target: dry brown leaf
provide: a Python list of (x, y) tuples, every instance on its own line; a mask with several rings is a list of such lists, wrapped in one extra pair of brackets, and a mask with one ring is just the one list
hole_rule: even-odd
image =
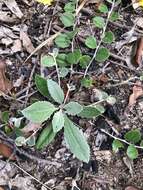
[(13, 155), (11, 154), (13, 154), (13, 150), (9, 147), (6, 145), (2, 143), (0, 143), (0, 154), (6, 158), (10, 158), (10, 160), (16, 160), (15, 156)]
[(20, 40), (18, 39), (16, 40), (15, 40), (12, 47), (11, 48), (12, 52), (17, 53), (15, 52), (20, 52), (22, 49), (22, 45)]
[(141, 65), (143, 60), (143, 38), (140, 38), (137, 42), (137, 46), (135, 58), (135, 63), (139, 65)]
[(124, 189), (126, 190), (140, 190), (132, 186), (129, 186)]
[(14, 15), (10, 16), (7, 12), (3, 11), (0, 11), (0, 21), (6, 23), (12, 23), (16, 22), (16, 16)]
[(11, 82), (6, 78), (5, 73), (6, 66), (6, 62), (2, 60), (0, 60), (0, 91), (4, 93), (7, 93), (11, 90), (12, 86)]
[(0, 187), (0, 190), (4, 190), (4, 188), (2, 187)]
[(141, 86), (141, 82), (139, 81), (137, 81), (133, 88), (133, 93), (130, 95), (129, 100), (129, 106), (131, 106), (135, 104), (137, 99), (141, 96), (143, 95), (143, 88)]
[(34, 123), (30, 121), (22, 130), (23, 133), (27, 134), (32, 131), (34, 131), (40, 128), (41, 126), (41, 124), (35, 123)]
[(22, 42), (23, 46), (26, 50), (27, 52), (31, 54), (35, 49), (32, 43), (30, 38), (29, 37), (27, 33), (21, 30), (20, 33), (20, 39)]
[(21, 19), (23, 16), (23, 14), (18, 6), (17, 2), (14, 0), (3, 0), (3, 1), (13, 14), (14, 14), (19, 18)]

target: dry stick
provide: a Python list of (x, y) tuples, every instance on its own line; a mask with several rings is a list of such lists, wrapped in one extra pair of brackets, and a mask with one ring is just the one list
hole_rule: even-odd
[(138, 146), (128, 142), (125, 140), (117, 137), (109, 133), (103, 129), (99, 129), (102, 130), (100, 131), (106, 134), (116, 140), (118, 140), (126, 144), (130, 145), (134, 145), (134, 147), (139, 149), (143, 149), (143, 146)]
[(22, 168), (16, 164), (14, 163), (12, 163), (12, 164), (24, 173), (29, 176), (30, 176), (30, 178), (34, 179), (36, 181), (41, 185), (46, 188), (50, 190), (53, 190), (51, 188), (41, 182), (36, 178), (30, 174)]
[(97, 47), (91, 60), (86, 68), (84, 75), (84, 79), (85, 78), (89, 69), (89, 68), (91, 65), (96, 56), (97, 53), (102, 43), (105, 33), (109, 20), (110, 17), (114, 8), (115, 2), (115, 0), (113, 0), (111, 9), (110, 10), (107, 17), (105, 25), (103, 29), (102, 35), (101, 36), (101, 40), (99, 42)]
[(36, 64), (34, 64), (34, 65), (31, 72), (28, 84), (28, 88), (25, 95), (26, 97), (25, 101), (24, 106), (26, 106), (29, 98), (28, 93), (29, 95), (29, 91), (31, 87), (31, 83), (34, 73), (34, 72), (36, 68)]

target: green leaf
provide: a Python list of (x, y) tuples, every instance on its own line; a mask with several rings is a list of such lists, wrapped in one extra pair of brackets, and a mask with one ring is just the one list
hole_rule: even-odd
[(86, 67), (89, 63), (91, 61), (91, 57), (88, 55), (84, 55), (80, 58), (79, 62), (81, 63), (79, 63), (82, 68), (86, 68)]
[(71, 2), (67, 3), (66, 4), (64, 7), (64, 11), (67, 12), (73, 13), (75, 10), (75, 3)]
[(86, 119), (95, 118), (103, 114), (105, 110), (104, 107), (100, 106), (96, 105), (98, 106), (91, 107), (93, 106), (84, 106), (82, 112), (81, 112), (77, 115), (82, 118), (88, 118)]
[(104, 62), (105, 61), (109, 58), (110, 54), (108, 49), (103, 47), (101, 47), (97, 52), (96, 59), (95, 57), (96, 61), (100, 62)]
[(2, 122), (7, 123), (9, 119), (9, 112), (7, 111), (5, 111), (1, 113), (1, 118)]
[(127, 154), (130, 159), (132, 159), (132, 160), (137, 158), (138, 156), (138, 151), (135, 147), (134, 145), (129, 145), (127, 149)]
[(101, 13), (108, 13), (108, 11), (109, 11), (107, 6), (104, 4), (100, 4), (98, 8)]
[(104, 35), (103, 42), (106, 43), (111, 44), (115, 39), (114, 33), (110, 31), (106, 32), (105, 33), (105, 37)]
[(53, 132), (53, 129), (51, 123), (49, 126), (44, 129), (43, 130), (40, 135), (38, 139), (36, 144), (36, 148), (39, 150), (44, 148), (49, 144), (52, 142), (55, 137), (56, 134)]
[(66, 12), (62, 14), (60, 18), (60, 19), (64, 25), (65, 27), (69, 27), (73, 26), (75, 21), (75, 17), (72, 13)]
[(141, 140), (140, 145), (142, 148), (143, 146), (143, 140)]
[(52, 120), (52, 124), (54, 133), (56, 133), (61, 130), (64, 126), (64, 113), (63, 115), (62, 110), (59, 110), (59, 111), (55, 113)]
[(56, 58), (57, 65), (60, 67), (66, 67), (67, 66), (66, 57), (67, 59), (67, 54), (61, 53), (62, 54), (58, 54)]
[(66, 116), (65, 120), (64, 135), (66, 142), (68, 145), (72, 153), (79, 159), (87, 163), (89, 162), (90, 156), (90, 149), (88, 144), (84, 136), (83, 132), (78, 129), (78, 127), (76, 127)]
[(124, 137), (126, 141), (133, 143), (138, 143), (141, 139), (141, 134), (139, 130), (137, 129), (133, 130), (132, 130), (126, 133)]
[(49, 94), (47, 84), (47, 80), (40, 76), (41, 75), (36, 74), (35, 79), (35, 83), (38, 90), (43, 96), (48, 97), (49, 97)]
[(57, 108), (55, 108), (55, 106), (49, 102), (45, 101), (40, 101), (38, 102), (37, 102), (26, 108), (22, 111), (22, 114), (28, 119), (33, 122), (37, 123), (41, 123), (45, 121), (50, 118), (53, 113), (53, 112), (57, 110)]
[(52, 79), (48, 79), (47, 82), (48, 89), (51, 96), (54, 100), (56, 102), (60, 104), (62, 104), (64, 100), (64, 93), (60, 86), (59, 86), (57, 82), (53, 81)]
[(81, 56), (81, 51), (79, 49), (75, 49), (75, 50), (67, 55), (67, 62), (72, 65), (73, 64), (77, 64), (79, 61), (82, 55)]
[(119, 18), (119, 13), (114, 11), (111, 13), (110, 20), (114, 22), (118, 20)]
[(86, 88), (88, 88), (92, 87), (93, 81), (91, 77), (91, 79), (89, 78), (83, 78), (81, 81), (81, 85)]
[(92, 36), (90, 36), (86, 38), (85, 43), (87, 47), (91, 49), (95, 49), (97, 46), (96, 38)]
[(70, 102), (64, 106), (64, 109), (66, 110), (66, 114), (67, 113), (70, 115), (76, 115), (80, 113), (83, 109), (83, 105), (82, 107), (79, 103), (71, 101), (72, 102)]
[(41, 57), (41, 65), (47, 67), (51, 67), (56, 65), (56, 63), (53, 57), (54, 56), (49, 55), (45, 55)]
[(70, 46), (71, 42), (69, 38), (66, 34), (62, 34), (58, 36), (57, 36), (55, 40), (56, 45), (60, 48), (66, 48)]
[(93, 22), (95, 26), (99, 28), (103, 28), (105, 25), (105, 23), (104, 18), (100, 17), (101, 16), (97, 16), (93, 18)]
[(124, 146), (122, 142), (116, 139), (115, 139), (112, 144), (112, 149), (116, 154), (118, 152), (120, 148), (124, 148)]
[(62, 78), (66, 77), (68, 75), (69, 71), (69, 69), (64, 67), (60, 68), (59, 69), (59, 76)]
[(22, 146), (26, 144), (26, 140), (25, 137), (21, 136), (20, 136), (16, 138), (15, 141), (16, 146)]

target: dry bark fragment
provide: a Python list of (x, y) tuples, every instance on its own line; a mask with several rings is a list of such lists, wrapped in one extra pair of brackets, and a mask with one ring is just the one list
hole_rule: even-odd
[(143, 38), (140, 38), (137, 42), (137, 49), (135, 57), (135, 63), (140, 66), (142, 62), (143, 54)]
[(6, 94), (7, 93), (11, 90), (12, 86), (11, 82), (6, 78), (5, 74), (6, 66), (6, 62), (2, 60), (0, 60), (0, 91)]

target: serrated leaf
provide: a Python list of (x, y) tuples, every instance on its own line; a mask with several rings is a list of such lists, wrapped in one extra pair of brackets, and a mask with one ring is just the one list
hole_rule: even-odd
[(90, 149), (88, 144), (84, 136), (83, 132), (78, 129), (78, 127), (73, 124), (72, 121), (70, 121), (66, 116), (65, 120), (64, 133), (64, 135), (66, 142), (68, 145), (72, 153), (79, 159), (87, 163), (89, 162), (90, 156)]
[(66, 58), (68, 63), (72, 65), (73, 64), (77, 64), (79, 61), (82, 55), (81, 56), (81, 51), (79, 49), (75, 49), (74, 51), (66, 55), (68, 56)]
[(72, 115), (76, 115), (80, 113), (83, 109), (83, 105), (82, 107), (79, 103), (71, 101), (72, 102), (70, 102), (64, 106), (64, 110), (65, 109), (67, 114)]
[(69, 71), (69, 69), (65, 67), (61, 67), (63, 68), (59, 68), (59, 76), (62, 78), (66, 77), (68, 75)]
[(115, 139), (112, 144), (112, 149), (116, 154), (118, 152), (120, 148), (124, 148), (124, 146), (122, 142), (116, 139)]
[(73, 13), (75, 10), (75, 3), (71, 2), (67, 3), (66, 3), (64, 7), (64, 11), (67, 12)]
[(49, 94), (47, 84), (47, 80), (42, 77), (41, 76), (36, 74), (35, 79), (35, 83), (38, 90), (43, 96), (48, 97), (49, 97)]
[(54, 133), (56, 133), (61, 130), (64, 126), (64, 113), (63, 115), (62, 110), (59, 110), (59, 111), (55, 113), (52, 120), (52, 124)]
[(101, 16), (97, 16), (93, 18), (93, 22), (95, 26), (99, 28), (103, 28), (105, 25), (105, 23), (104, 18), (100, 17)]
[(95, 118), (103, 114), (105, 110), (102, 106), (98, 107), (100, 106), (91, 107), (93, 106), (84, 106), (82, 112), (81, 112), (77, 115), (82, 118), (88, 118), (86, 119)]
[(66, 57), (67, 59), (67, 54), (61, 53), (62, 54), (58, 54), (56, 58), (57, 63), (58, 67), (62, 67), (60, 68), (65, 67), (67, 66)]
[(45, 101), (41, 101), (37, 102), (26, 108), (22, 111), (22, 113), (26, 118), (35, 123), (41, 123), (45, 121), (50, 118), (53, 113), (53, 112), (57, 110), (57, 108), (55, 108), (55, 106), (49, 102)]
[(91, 57), (88, 55), (84, 55), (80, 58), (79, 62), (81, 63), (79, 63), (82, 68), (86, 68), (90, 61), (91, 61)]
[(41, 57), (41, 65), (45, 67), (51, 67), (56, 65), (55, 58), (54, 60), (53, 56), (49, 55), (45, 55)]
[(85, 43), (86, 46), (91, 49), (95, 49), (97, 46), (96, 38), (92, 36), (90, 36), (86, 38)]
[(111, 13), (110, 20), (114, 22), (118, 20), (119, 18), (119, 13), (114, 11)]
[(129, 145), (127, 149), (127, 154), (129, 158), (133, 160), (137, 158), (138, 156), (138, 151), (134, 145)]
[(108, 13), (108, 11), (109, 11), (107, 6), (104, 4), (100, 4), (98, 8), (101, 13)]
[(47, 80), (47, 82), (48, 90), (51, 96), (54, 100), (56, 102), (60, 104), (62, 104), (64, 100), (64, 93), (60, 86), (59, 86), (57, 82), (56, 82), (51, 79)]
[(139, 130), (137, 129), (133, 130), (132, 130), (126, 133), (124, 137), (126, 141), (133, 143), (138, 143), (141, 139), (141, 134)]
[(106, 43), (111, 44), (115, 39), (114, 33), (110, 31), (106, 32), (105, 33), (105, 37), (104, 35), (103, 42)]
[(56, 45), (60, 48), (66, 48), (70, 46), (71, 42), (69, 38), (66, 34), (62, 34), (58, 36), (57, 36), (55, 40)]
[(109, 58), (110, 54), (108, 49), (103, 47), (102, 47), (97, 51), (96, 58), (95, 57), (96, 61), (100, 62), (104, 62), (105, 61)]
[(62, 14), (60, 18), (60, 19), (64, 25), (65, 27), (69, 27), (73, 26), (75, 21), (75, 17), (72, 13), (66, 12)]
[(40, 135), (37, 141), (36, 146), (36, 147), (38, 150), (42, 149), (52, 142), (55, 137), (56, 134), (53, 132), (53, 129), (51, 123), (49, 126), (44, 129), (43, 130)]
[(83, 78), (81, 81), (81, 85), (86, 88), (90, 88), (93, 84), (93, 79), (91, 78)]

